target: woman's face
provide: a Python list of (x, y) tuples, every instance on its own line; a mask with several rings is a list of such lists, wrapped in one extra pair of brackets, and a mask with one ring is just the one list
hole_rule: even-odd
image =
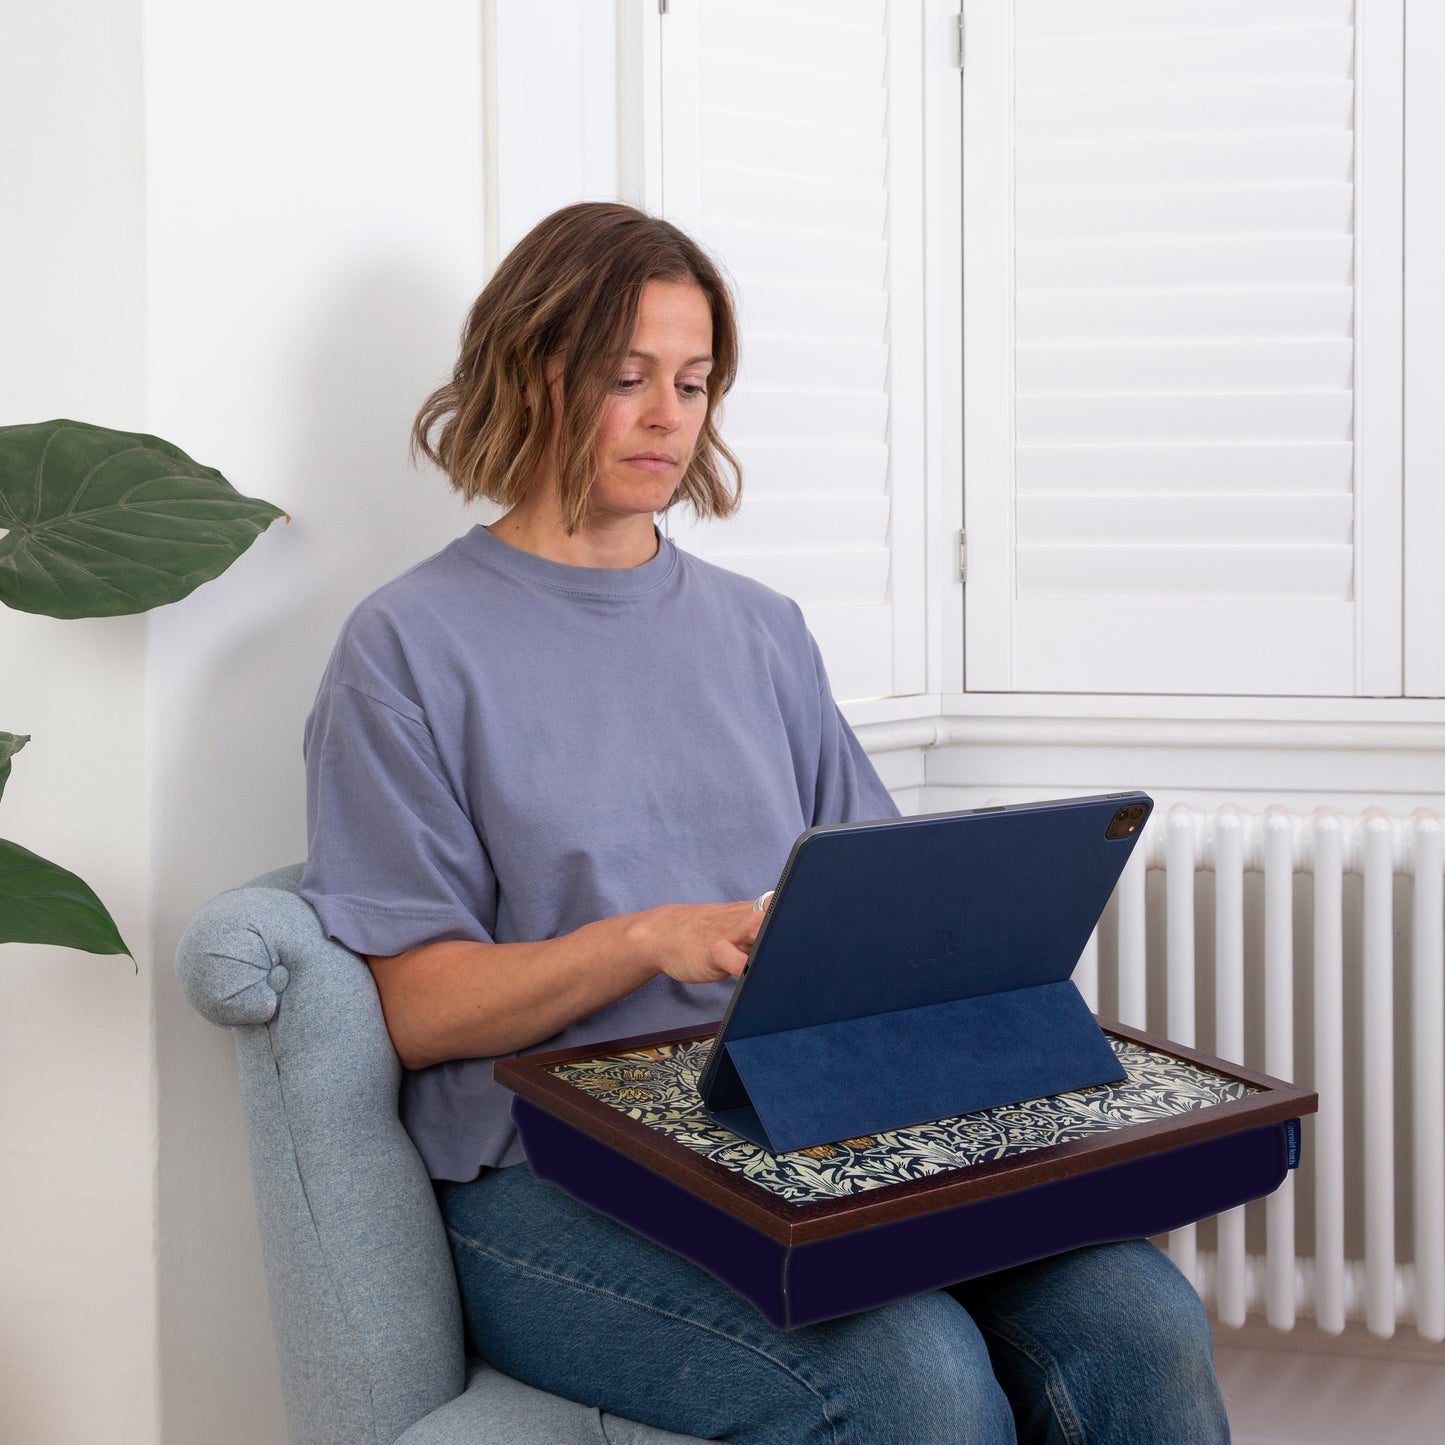
[(592, 519), (615, 521), (627, 516), (649, 519), (669, 503), (687, 468), (706, 414), (708, 378), (712, 368), (712, 317), (706, 294), (695, 283), (654, 280), (645, 283), (640, 294), (638, 316), (629, 349), (604, 412), (595, 446), (595, 473), (589, 499)]

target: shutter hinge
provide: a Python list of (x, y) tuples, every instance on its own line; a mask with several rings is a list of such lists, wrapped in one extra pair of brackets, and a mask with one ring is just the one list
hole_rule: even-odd
[(955, 60), (956, 66), (961, 72), (964, 68), (965, 56), (965, 34), (963, 14), (960, 12), (955, 18), (955, 36), (956, 40), (955, 53)]
[(659, 14), (664, 15), (668, 13), (668, 0), (657, 0), (658, 10)]
[(958, 533), (958, 579), (960, 583), (967, 583), (967, 538), (966, 529), (960, 529)]

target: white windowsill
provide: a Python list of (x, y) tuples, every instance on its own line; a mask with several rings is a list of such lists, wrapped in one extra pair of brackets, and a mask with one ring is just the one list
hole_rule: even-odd
[(1318, 750), (1421, 751), (1445, 749), (1445, 699), (1207, 698), (1013, 694), (946, 694), (845, 703), (842, 710), (869, 752), (977, 744)]

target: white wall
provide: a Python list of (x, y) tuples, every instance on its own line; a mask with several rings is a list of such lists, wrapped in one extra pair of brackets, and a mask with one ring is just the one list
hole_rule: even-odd
[[(438, 476), (411, 472), (406, 453), (409, 425), (423, 397), (449, 370), (462, 317), (484, 278), (481, 8), (471, 0), (430, 0), (403, 8), (376, 0), (312, 0), (307, 4), (150, 0), (146, 8), (150, 420), (154, 429), (291, 513), (219, 581), (151, 623), (148, 680), (157, 957), (169, 959), (186, 920), (211, 893), (304, 854), (301, 727), (342, 618), (365, 593), (470, 525)], [(281, 1440), (283, 1430), (229, 1039), (191, 1014), (169, 973), (157, 973), (160, 1288), (163, 1438), (178, 1445)]]
[[(157, 1345), (154, 1297), (155, 1121), (148, 853), (149, 823), (145, 769), (144, 622), (138, 619), (59, 622), (0, 609), (0, 729), (33, 734), (0, 805), (0, 833), (82, 874), (108, 902), (138, 961), (18, 945), (0, 949), (5, 1004), (0, 1010), (0, 1439), (33, 1445), (142, 1444), (158, 1438)], [(49, 4), (0, 6), (0, 188), (6, 214), (0, 233), (0, 425), (73, 415), (126, 429), (144, 424), (144, 243), (141, 0), (52, 0)]]

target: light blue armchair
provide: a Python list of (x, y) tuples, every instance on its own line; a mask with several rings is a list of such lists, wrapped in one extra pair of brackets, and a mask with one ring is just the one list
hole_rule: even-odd
[(301, 1445), (700, 1445), (685, 1437), (608, 1415), (522, 1384), (466, 1355), (459, 1297), (442, 1222), (425, 1170), (396, 1114), (401, 1069), (390, 1043), (369, 969), (357, 956), (326, 938), (315, 914), (296, 892), (301, 869), (293, 866), (216, 897), (195, 919), (180, 942), (176, 969), (189, 1001), (209, 1020), (234, 1030), (259, 1223), (291, 1438)]

